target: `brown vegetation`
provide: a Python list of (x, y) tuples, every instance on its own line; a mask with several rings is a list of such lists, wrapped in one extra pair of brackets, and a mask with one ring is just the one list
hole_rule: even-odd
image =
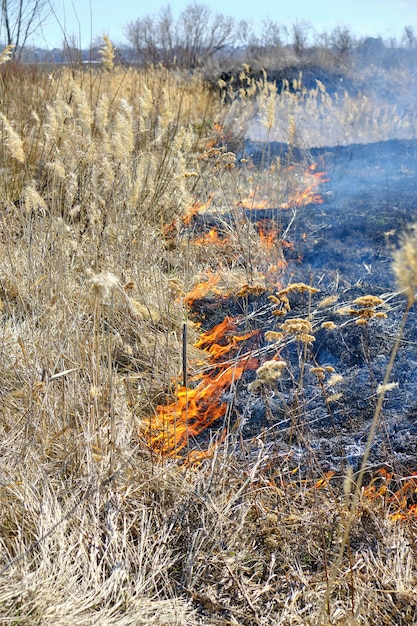
[[(191, 395), (192, 381), (212, 367), (222, 373), (210, 342), (188, 318), (194, 288), (236, 293), (242, 304), (242, 326), (248, 321), (245, 303), (251, 294), (271, 290), (271, 307), (289, 312), (288, 294), (292, 289), (312, 298), (314, 288), (298, 283), (276, 292), (283, 264), (284, 235), (269, 237), (245, 218), (241, 209), (261, 204), (295, 210), (312, 199), (305, 190), (316, 178), (307, 161), (295, 168), (279, 161), (263, 169), (238, 158), (224, 143), (239, 142), (256, 110), (261, 111), (266, 140), (279, 128), (292, 148), (304, 148), (310, 142), (298, 118), (302, 108), (326, 128), (340, 127), (340, 115), (348, 116), (358, 133), (373, 120), (380, 139), (397, 132), (406, 118), (381, 117), (368, 101), (348, 96), (343, 106), (332, 102), (322, 89), (277, 92), (266, 79), (253, 84), (253, 96), (242, 93), (221, 99), (199, 76), (159, 67), (116, 69), (108, 40), (101, 69), (55, 68), (49, 72), (12, 66), (0, 79), (1, 119), (0, 178), (1, 430), (0, 475), (0, 621), (5, 624), (195, 625), (200, 624), (410, 624), (416, 619), (416, 517), (405, 505), (393, 477), (378, 475), (366, 491), (360, 487), (363, 476), (318, 474), (315, 467), (301, 468), (257, 437), (242, 442), (238, 423), (233, 423), (226, 408), (221, 425), (202, 449), (192, 435), (178, 441), (175, 417), (171, 432), (160, 408), (175, 405), (181, 376)], [(210, 207), (224, 227), (204, 248), (183, 228), (192, 214)], [(308, 318), (279, 324), (282, 332), (268, 335), (271, 342), (298, 340), (301, 361), (315, 332)], [(404, 260), (396, 256), (400, 284), (412, 305), (415, 288), (415, 266), (410, 281), (405, 276), (414, 260), (415, 237), (404, 239)], [(229, 327), (228, 344), (216, 342), (227, 354), (231, 397), (237, 380), (241, 333)], [(278, 379), (287, 364), (269, 357), (257, 369), (256, 387), (261, 393)], [(380, 303), (355, 302), (359, 311), (373, 311)], [(329, 372), (314, 371), (320, 386)], [(416, 489), (410, 476), (407, 489)]]

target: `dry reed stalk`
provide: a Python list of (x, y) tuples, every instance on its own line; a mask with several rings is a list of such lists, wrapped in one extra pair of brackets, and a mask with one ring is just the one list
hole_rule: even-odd
[[(230, 211), (238, 219), (238, 203), (262, 189), (266, 202), (279, 203), (296, 181), (281, 163), (254, 178), (249, 165), (238, 169), (230, 153), (217, 164), (199, 159), (215, 136), (214, 122), (224, 126), (238, 112), (250, 109), (246, 100), (217, 103), (196, 74), (192, 78), (160, 68), (144, 71), (114, 67), (102, 81), (103, 71), (87, 73), (77, 68), (61, 68), (51, 74), (23, 72), (18, 83), (5, 77), (3, 133), (25, 138), (20, 159), (13, 158), (11, 142), (2, 152), (0, 259), (1, 354), (0, 465), (0, 622), (27, 624), (188, 624), (317, 624), (329, 564), (339, 552), (333, 529), (346, 514), (346, 503), (336, 484), (303, 479), (289, 459), (257, 438), (243, 442), (238, 423), (227, 435), (223, 448), (213, 441), (212, 454), (198, 464), (183, 468), (169, 458), (159, 465), (141, 438), (141, 422), (170, 397), (181, 369), (184, 294), (197, 277), (221, 258), (224, 289), (237, 282), (243, 293), (265, 286), (249, 263), (266, 264), (279, 249), (262, 248), (260, 236), (251, 223), (241, 222), (235, 231), (224, 221), (223, 232), (230, 240), (230, 250), (203, 254), (182, 244), (181, 217), (197, 197), (206, 199), (210, 190), (219, 217)], [(382, 502), (370, 504), (352, 523), (360, 548), (352, 552), (348, 568), (339, 570), (330, 607), (333, 623), (350, 621), (352, 588), (359, 623), (377, 624), (405, 618), (415, 604), (415, 558), (410, 536), (414, 523), (393, 525)], [(288, 110), (300, 115), (306, 104), (287, 93), (268, 115), (284, 116), (283, 128), (288, 129)], [(339, 119), (335, 106), (322, 95), (329, 125)], [(170, 248), (163, 227), (174, 221), (179, 235)], [(187, 325), (189, 365), (194, 356), (195, 329)], [(308, 111), (319, 105), (317, 97), (304, 95)], [(291, 135), (297, 139), (297, 114)], [(329, 389), (338, 382), (324, 379)]]

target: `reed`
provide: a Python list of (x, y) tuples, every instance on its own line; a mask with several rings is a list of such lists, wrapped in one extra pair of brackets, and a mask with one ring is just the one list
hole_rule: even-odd
[[(1, 75), (0, 220), (0, 374), (2, 379), (0, 418), (0, 621), (5, 624), (98, 624), (120, 626), (127, 624), (316, 624), (321, 612), (329, 624), (413, 623), (415, 608), (415, 518), (395, 523), (389, 482), (384, 497), (360, 490), (361, 481), (349, 474), (335, 479), (312, 466), (306, 474), (260, 435), (243, 441), (242, 424), (250, 415), (233, 416), (233, 400), (239, 380), (240, 338), (252, 336), (257, 321), (249, 306), (250, 298), (267, 292), (271, 296), (261, 313), (272, 320), (265, 346), (245, 355), (254, 372), (249, 394), (265, 403), (283, 378), (292, 377), (302, 407), (303, 384), (313, 384), (329, 405), (342, 401), (340, 373), (316, 367), (309, 350), (319, 329), (338, 331), (333, 319), (340, 304), (331, 298), (321, 303), (315, 287), (299, 283), (277, 286), (285, 263), (283, 248), (292, 234), (257, 229), (244, 212), (254, 206), (273, 206), (296, 211), (307, 183), (311, 199), (316, 194), (309, 160), (294, 169), (279, 161), (258, 169), (237, 153), (251, 116), (259, 108), (267, 138), (289, 140), (293, 148), (314, 145), (316, 135), (328, 140), (335, 126), (344, 134), (352, 118), (369, 130), (366, 137), (388, 138), (393, 133), (409, 133), (413, 122), (406, 115), (394, 120), (393, 109), (376, 109), (362, 95), (337, 102), (322, 89), (276, 94), (265, 78), (258, 85), (248, 79), (246, 92), (220, 99), (199, 76), (159, 67), (139, 69), (117, 67), (111, 42), (105, 39), (102, 68), (27, 68), (11, 65)], [(182, 452), (175, 449), (175, 430), (184, 425), (174, 420), (173, 448), (164, 439), (162, 447), (173, 454), (160, 455), (148, 435), (163, 414), (157, 407), (176, 406), (185, 353), (189, 368), (183, 390), (189, 400), (199, 396), (196, 380), (215, 371), (229, 376), (222, 426), (201, 450), (188, 434)], [(221, 315), (221, 295), (232, 293), (240, 309), (242, 325), (237, 331), (229, 321), (228, 345), (207, 338), (189, 317), (189, 304), (197, 292), (220, 296), (215, 313)], [(415, 236), (407, 235), (394, 259), (398, 282), (410, 308), (415, 294)], [(370, 323), (384, 310), (384, 302), (347, 302), (341, 324)], [(191, 214), (209, 210), (217, 217), (218, 233), (208, 238), (192, 230)], [(279, 347), (295, 344), (296, 360), (275, 359)], [(305, 317), (290, 307), (292, 297), (306, 298)], [(227, 369), (221, 369), (212, 345), (228, 353)], [(0, 62), (6, 69), (11, 50), (4, 50)], [(388, 378), (379, 390), (379, 399), (390, 389)], [(348, 532), (341, 549), (339, 529)]]

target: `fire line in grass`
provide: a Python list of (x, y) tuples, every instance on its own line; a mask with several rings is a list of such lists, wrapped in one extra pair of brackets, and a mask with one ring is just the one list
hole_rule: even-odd
[(417, 519), (417, 503), (415, 502), (417, 491), (417, 473), (412, 473), (405, 479), (400, 479), (391, 471), (381, 468), (376, 473), (369, 485), (364, 488), (364, 495), (368, 500), (375, 501), (379, 501), (391, 509), (390, 517), (392, 521), (406, 521), (410, 519)]
[[(223, 398), (224, 393), (231, 390), (246, 371), (259, 368), (259, 360), (252, 357), (252, 349), (261, 331), (238, 333), (237, 320), (227, 316), (221, 323), (201, 335), (195, 346), (206, 353), (207, 359), (203, 372), (190, 377), (185, 385), (178, 385), (173, 402), (156, 406), (155, 414), (144, 423), (144, 432), (146, 440), (157, 454), (180, 458), (180, 452), (187, 448), (190, 462), (194, 452), (189, 449), (190, 440), (198, 436), (216, 421), (225, 416), (228, 404)], [(288, 200), (280, 204), (281, 209), (323, 202), (317, 188), (325, 180), (323, 172), (316, 172), (316, 166), (312, 165), (304, 173), (302, 180), (303, 188), (294, 192)], [(221, 273), (209, 271), (205, 280), (195, 285), (185, 297), (185, 304), (190, 308), (196, 300), (203, 298), (209, 293), (219, 298), (225, 295), (220, 285)], [(279, 240), (279, 228), (270, 220), (259, 220), (256, 225), (261, 248), (271, 257), (285, 243)], [(230, 234), (221, 234), (215, 227), (207, 233), (198, 235), (189, 241), (191, 245), (200, 246), (214, 245), (221, 248), (232, 244)], [(209, 210), (213, 201), (212, 194), (205, 203), (195, 202), (181, 222), (189, 228), (194, 217)], [(275, 279), (285, 266), (285, 258), (276, 258), (262, 274), (259, 268), (255, 268), (267, 281), (273, 274)], [(244, 208), (271, 208), (268, 201), (257, 202), (255, 195), (236, 204)], [(265, 287), (245, 285), (243, 290), (238, 288), (234, 295), (241, 295), (246, 288), (249, 293), (264, 293)], [(165, 229), (167, 238), (176, 229), (173, 223)], [(202, 453), (203, 457), (210, 453), (210, 449)]]
[(145, 435), (153, 450), (159, 454), (175, 457), (189, 444), (190, 440), (203, 432), (217, 420), (225, 416), (227, 405), (222, 399), (223, 393), (231, 388), (241, 377), (245, 371), (256, 369), (259, 365), (259, 360), (251, 357), (251, 339), (256, 341), (258, 331), (238, 333), (236, 320), (226, 317), (224, 321), (201, 335), (195, 346), (205, 351), (209, 356), (203, 373), (191, 377), (187, 386), (178, 386), (175, 400), (167, 405), (160, 405), (156, 407), (155, 415), (147, 420)]
[[(312, 203), (319, 204), (323, 204), (323, 199), (319, 191), (320, 185), (328, 181), (325, 171), (317, 171), (317, 164), (312, 164), (303, 172), (300, 188), (294, 191), (286, 201), (280, 203), (277, 208), (285, 210), (296, 207), (301, 207), (306, 206)], [(254, 191), (248, 197), (243, 199), (238, 204), (246, 209), (252, 210), (257, 209), (259, 210), (271, 208), (269, 199), (258, 200)], [(291, 171), (292, 167), (287, 169)]]

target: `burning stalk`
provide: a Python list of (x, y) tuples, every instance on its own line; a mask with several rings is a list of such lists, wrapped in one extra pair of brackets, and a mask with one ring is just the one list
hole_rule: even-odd
[[(177, 388), (175, 400), (169, 404), (157, 406), (155, 415), (145, 423), (144, 433), (152, 449), (160, 454), (176, 457), (187, 444), (190, 437), (196, 437), (226, 413), (227, 403), (222, 401), (222, 394), (239, 380), (245, 371), (258, 368), (259, 361), (252, 357), (250, 351), (240, 356), (240, 345), (258, 334), (256, 330), (242, 334), (237, 334), (237, 322), (231, 318), (226, 317), (224, 321), (202, 335), (194, 347), (204, 350), (209, 356), (209, 367), (205, 373), (193, 375), (189, 380), (186, 370), (186, 348), (183, 348), (183, 384)], [(186, 343), (186, 333), (182, 340)]]

